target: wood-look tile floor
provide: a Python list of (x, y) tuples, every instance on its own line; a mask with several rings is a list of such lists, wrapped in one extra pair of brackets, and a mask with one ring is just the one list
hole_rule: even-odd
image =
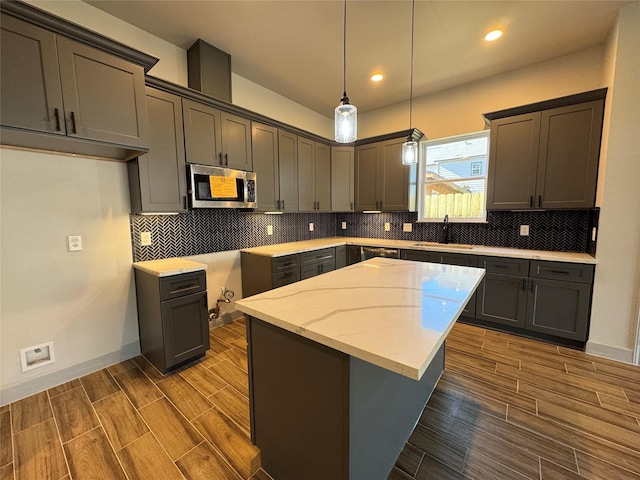
[[(640, 479), (640, 367), (630, 366), (569, 349), (458, 323), (447, 340), (446, 370), (392, 472), (389, 480), (428, 479), (569, 479)], [(0, 408), (0, 480), (145, 479), (238, 479), (267, 480), (272, 477), (259, 468), (259, 453), (249, 440), (246, 343), (242, 321), (211, 330), (211, 349), (205, 358), (165, 377), (140, 356)]]

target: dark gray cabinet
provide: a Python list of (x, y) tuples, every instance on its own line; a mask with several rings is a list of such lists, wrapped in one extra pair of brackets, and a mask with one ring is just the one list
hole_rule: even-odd
[(355, 184), (354, 177), (354, 159), (355, 151), (354, 147), (331, 147), (331, 210), (337, 212), (354, 211), (354, 188)]
[(298, 144), (297, 135), (283, 130), (278, 130), (278, 153), (280, 194), (278, 210), (286, 212), (296, 212), (299, 210), (298, 197)]
[(301, 263), (300, 274), (301, 280), (313, 277), (336, 269), (335, 248), (333, 247), (307, 252), (301, 254)]
[(200, 357), (204, 356), (210, 345), (207, 312), (206, 276), (204, 271), (161, 277), (136, 269), (135, 276), (141, 353), (159, 370), (165, 373)]
[(604, 99), (573, 104), (491, 120), (491, 134), (487, 195), (487, 210), (554, 209), (589, 208), (594, 207), (603, 117)]
[(256, 191), (258, 205), (256, 211), (266, 212), (279, 210), (280, 188), (278, 155), (278, 128), (254, 122), (252, 124), (252, 146), (253, 170), (259, 180), (259, 187)]
[(253, 166), (251, 152), (251, 123), (249, 119), (223, 111), (208, 105), (188, 99), (183, 99), (184, 128), (186, 159), (190, 163), (219, 166), (248, 171), (252, 171)]
[(148, 153), (128, 162), (129, 181), (132, 213), (177, 213), (187, 211), (186, 198), (186, 184), (185, 159), (181, 99), (177, 96), (148, 86), (146, 90), (150, 132), (150, 149)]
[(402, 145), (407, 139), (401, 138), (357, 146), (356, 148), (355, 167), (355, 210), (359, 211), (370, 210), (397, 211), (407, 211), (409, 207), (409, 183), (410, 167), (402, 164)]
[[(4, 14), (2, 18), (1, 118), (3, 129), (3, 143), (29, 147), (106, 156), (110, 156), (109, 145), (125, 147), (118, 154), (130, 156), (147, 150), (148, 144), (148, 130), (143, 68), (118, 57)], [(88, 140), (105, 144), (103, 148), (91, 143), (81, 142)], [(23, 133), (30, 132), (30, 137)]]
[(298, 206), (300, 211), (318, 211), (327, 212), (331, 210), (331, 197), (330, 186), (331, 182), (330, 169), (331, 153), (330, 146), (299, 136), (297, 148), (298, 158), (298, 191), (299, 199)]

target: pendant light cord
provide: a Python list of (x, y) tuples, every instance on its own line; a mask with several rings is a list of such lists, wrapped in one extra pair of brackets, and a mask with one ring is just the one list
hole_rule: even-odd
[(413, 86), (414, 52), (414, 35), (415, 13), (415, 0), (412, 0), (411, 38), (411, 54), (410, 77), (410, 121), (409, 125), (411, 131), (412, 125), (412, 96)]
[(347, 0), (345, 0), (344, 3), (343, 26), (343, 90), (345, 98), (346, 96), (346, 75), (347, 77), (346, 70), (346, 34), (347, 16)]

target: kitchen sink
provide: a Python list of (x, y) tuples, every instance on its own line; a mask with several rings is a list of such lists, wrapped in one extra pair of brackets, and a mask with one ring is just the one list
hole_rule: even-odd
[(435, 242), (422, 242), (418, 243), (414, 243), (413, 246), (424, 247), (430, 247), (434, 246), (446, 248), (461, 249), (473, 249), (474, 247), (473, 245), (459, 244), (447, 244)]

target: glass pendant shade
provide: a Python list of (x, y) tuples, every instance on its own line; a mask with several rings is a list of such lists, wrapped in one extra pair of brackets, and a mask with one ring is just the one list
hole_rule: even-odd
[(335, 110), (335, 141), (341, 143), (349, 143), (354, 142), (357, 138), (357, 108), (349, 103), (349, 100), (345, 93), (340, 103)]
[(402, 165), (413, 165), (417, 164), (418, 160), (418, 144), (416, 141), (408, 140), (407, 142), (403, 143), (402, 148)]

